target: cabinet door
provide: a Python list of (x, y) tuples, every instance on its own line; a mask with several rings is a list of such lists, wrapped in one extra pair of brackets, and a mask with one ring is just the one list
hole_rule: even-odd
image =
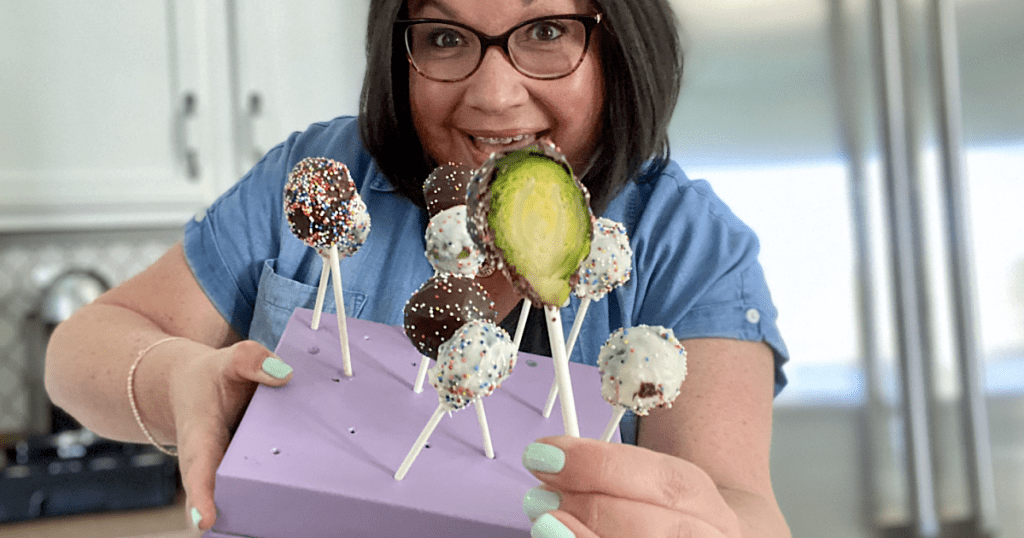
[(93, 0), (88, 2), (0, 0), (0, 119), (0, 231), (180, 223), (210, 200), (210, 164), (200, 150), (201, 139), (210, 135), (203, 119), (205, 91), (196, 85), (192, 70), (205, 64), (196, 57), (205, 47), (194, 42), (199, 9), (194, 0)]
[(230, 2), (230, 18), (233, 22), (237, 77), (236, 113), (238, 117), (236, 139), (236, 172), (241, 174), (253, 165), (265, 152), (281, 142), (294, 131), (304, 130), (311, 123), (328, 120), (341, 115), (357, 115), (359, 107), (359, 98), (365, 65), (365, 30), (369, 3), (364, 0), (241, 0)]

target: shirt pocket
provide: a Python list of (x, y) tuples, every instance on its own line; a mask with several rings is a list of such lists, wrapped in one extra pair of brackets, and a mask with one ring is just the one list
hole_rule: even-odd
[[(314, 309), (318, 287), (284, 277), (276, 273), (276, 258), (265, 261), (261, 275), (250, 329), (249, 338), (260, 343), (269, 349), (275, 348), (288, 322), (296, 308)], [(343, 287), (343, 296), (346, 315), (350, 317), (359, 317), (366, 303), (366, 294)], [(331, 313), (337, 312), (333, 289), (333, 285), (329, 284), (325, 297), (323, 311)]]

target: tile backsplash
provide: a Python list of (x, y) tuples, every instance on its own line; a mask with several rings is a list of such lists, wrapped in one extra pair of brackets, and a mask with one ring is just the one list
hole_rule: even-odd
[(81, 270), (93, 272), (111, 285), (117, 285), (144, 269), (158, 258), (181, 237), (181, 229), (163, 230), (0, 234), (0, 434), (16, 434), (26, 429), (29, 418), (29, 395), (25, 381), (28, 366), (43, 359), (36, 347), (26, 340), (33, 333), (27, 329), (26, 320), (38, 310), (40, 297), (54, 279), (70, 270)]

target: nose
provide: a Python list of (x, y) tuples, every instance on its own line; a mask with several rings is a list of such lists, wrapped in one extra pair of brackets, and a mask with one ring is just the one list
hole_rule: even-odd
[(490, 47), (477, 71), (466, 81), (468, 85), (464, 97), (465, 102), (468, 106), (490, 114), (497, 114), (525, 103), (529, 98), (529, 92), (524, 84), (528, 79), (515, 68), (499, 47)]

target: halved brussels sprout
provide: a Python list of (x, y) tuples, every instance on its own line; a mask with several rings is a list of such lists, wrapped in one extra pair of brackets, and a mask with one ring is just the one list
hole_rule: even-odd
[(579, 265), (589, 255), (593, 221), (587, 191), (574, 175), (564, 156), (551, 143), (543, 143), (504, 155), (494, 155), (475, 174), (467, 201), (471, 219), (470, 232), (494, 261), (509, 277), (518, 290), (538, 306), (544, 305), (563, 306), (571, 292)]

